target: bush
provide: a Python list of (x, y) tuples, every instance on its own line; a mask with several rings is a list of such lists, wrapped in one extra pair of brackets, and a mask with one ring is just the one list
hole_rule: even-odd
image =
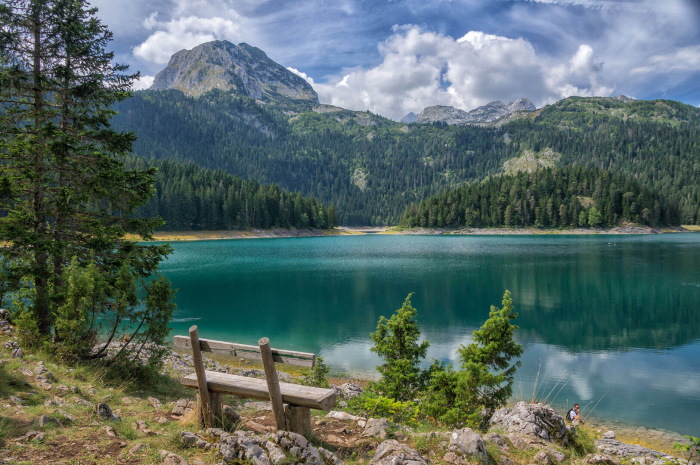
[(399, 401), (367, 391), (360, 395), (348, 400), (348, 409), (352, 412), (359, 415), (376, 418), (381, 417), (386, 418), (395, 423), (406, 424), (416, 424), (419, 416), (419, 409), (417, 403), (410, 401)]
[(328, 381), (327, 377), (330, 371), (330, 367), (324, 363), (323, 357), (317, 357), (315, 365), (311, 368), (302, 373), (301, 384), (311, 386), (326, 388), (330, 388), (330, 384)]

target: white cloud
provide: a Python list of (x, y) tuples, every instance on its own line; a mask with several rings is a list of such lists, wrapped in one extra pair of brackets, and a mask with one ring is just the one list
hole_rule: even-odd
[(411, 111), (417, 112), (430, 105), (445, 104), (468, 110), (495, 100), (507, 102), (526, 96), (539, 105), (571, 95), (609, 95), (613, 89), (601, 81), (602, 64), (595, 59), (593, 49), (587, 45), (581, 45), (574, 55), (562, 63), (538, 54), (531, 43), (521, 38), (514, 39), (473, 30), (456, 40), (451, 37), (423, 30), (416, 26), (396, 27), (394, 34), (379, 47), (383, 61), (374, 68), (353, 70), (327, 83), (314, 85), (322, 101), (346, 108), (371, 111), (396, 119)]
[(307, 81), (312, 87), (315, 83), (313, 79), (305, 73), (296, 69), (292, 67), (287, 67), (286, 69)]
[(151, 14), (143, 23), (145, 28), (155, 30), (147, 39), (133, 49), (134, 56), (160, 64), (166, 64), (174, 53), (183, 49), (188, 49), (208, 41), (225, 39), (234, 42), (240, 41), (241, 35), (240, 18), (233, 10), (229, 10), (225, 16), (213, 17), (206, 17), (194, 15), (177, 17), (168, 21), (159, 22), (157, 13)]
[(133, 90), (142, 90), (147, 89), (152, 85), (154, 80), (154, 76), (146, 75), (141, 75), (139, 79), (135, 81), (134, 82), (133, 86)]
[(637, 74), (643, 74), (663, 72), (677, 72), (700, 71), (700, 45), (694, 45), (681, 48), (670, 53), (653, 55), (641, 66), (634, 68), (631, 72)]

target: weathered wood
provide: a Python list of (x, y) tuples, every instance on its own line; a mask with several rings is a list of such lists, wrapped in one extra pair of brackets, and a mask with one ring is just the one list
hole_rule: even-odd
[(311, 417), (309, 408), (292, 405), (285, 405), (285, 418), (288, 431), (291, 431), (302, 435), (308, 437), (311, 432)]
[(215, 424), (214, 427), (219, 427), (224, 425), (222, 408), (223, 406), (223, 394), (216, 392), (209, 391), (211, 406), (212, 415)]
[[(254, 346), (207, 339), (199, 339), (201, 351), (208, 352), (235, 357), (257, 360), (262, 360), (259, 347)], [(313, 367), (315, 363), (315, 354), (295, 351), (276, 349), (271, 349), (274, 361), (278, 363), (283, 363), (306, 367)], [(174, 347), (184, 349), (191, 349), (191, 343), (189, 338), (185, 336), (174, 336)]]
[(193, 361), (199, 394), (198, 401), (198, 407), (200, 422), (207, 428), (212, 427), (212, 412), (210, 399), (205, 369), (203, 363), (200, 347), (197, 326), (193, 325), (189, 330), (189, 335), (192, 342), (192, 347)]
[(284, 410), (280, 385), (275, 365), (268, 338), (264, 337), (258, 341), (266, 378), (270, 399), (278, 430), (286, 430), (286, 424)]
[[(243, 397), (264, 400), (269, 400), (269, 394), (266, 380), (212, 371), (206, 371), (208, 391)], [(283, 402), (289, 404), (328, 411), (334, 407), (336, 395), (334, 390), (281, 382), (280, 387)], [(196, 374), (191, 374), (181, 379), (180, 383), (189, 388), (198, 389)]]

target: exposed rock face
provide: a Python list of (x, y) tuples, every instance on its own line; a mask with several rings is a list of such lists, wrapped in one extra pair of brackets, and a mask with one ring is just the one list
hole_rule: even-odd
[(470, 428), (464, 428), (464, 429), (452, 431), (448, 448), (448, 453), (444, 456), (444, 460), (450, 463), (458, 465), (465, 465), (477, 462), (485, 465), (491, 462), (483, 440), (481, 436)]
[(400, 122), (408, 124), (413, 123), (417, 121), (418, 117), (414, 112), (410, 112), (402, 118), (401, 118)]
[(268, 102), (278, 97), (307, 100), (318, 104), (318, 96), (309, 84), (303, 79), (272, 60), (262, 50), (244, 43), (236, 45), (226, 41), (213, 41), (196, 46), (191, 50), (181, 50), (172, 56), (166, 68), (158, 73), (150, 90), (179, 89), (189, 95), (199, 95), (213, 89), (232, 90), (241, 95)]
[(524, 402), (518, 402), (515, 406), (497, 410), (492, 417), (489, 423), (489, 427), (500, 427), (510, 434), (516, 434), (528, 436), (543, 440), (564, 444), (568, 443), (568, 432), (563, 417), (555, 411), (550, 406), (542, 404), (532, 404)]
[(599, 453), (609, 456), (625, 459), (630, 459), (634, 462), (643, 464), (647, 462), (662, 465), (670, 463), (678, 463), (678, 459), (661, 452), (637, 445), (627, 444), (614, 439), (607, 439), (603, 438), (596, 441), (596, 445)]
[(383, 442), (377, 447), (375, 455), (369, 464), (373, 465), (426, 465), (430, 462), (424, 458), (415, 450), (395, 440), (388, 440)]
[(408, 122), (426, 123), (441, 122), (451, 125), (480, 124), (492, 122), (516, 112), (533, 111), (536, 109), (533, 103), (527, 98), (520, 98), (507, 105), (500, 101), (494, 101), (467, 112), (451, 106), (442, 106), (440, 105), (427, 107), (412, 121), (409, 120), (416, 114), (410, 113), (403, 118), (401, 122), (410, 123)]
[(267, 437), (260, 436), (250, 432), (237, 431), (231, 435), (222, 431), (219, 435), (222, 439), (219, 445), (219, 451), (223, 457), (225, 463), (237, 463), (242, 460), (246, 460), (256, 465), (280, 465), (289, 461), (287, 454), (291, 456), (295, 463), (310, 465), (343, 465), (342, 461), (334, 454), (322, 448), (317, 448), (312, 445), (302, 436), (296, 433), (281, 431)]

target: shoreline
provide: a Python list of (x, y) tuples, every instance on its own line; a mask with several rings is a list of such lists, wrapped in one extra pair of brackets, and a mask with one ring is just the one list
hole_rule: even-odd
[[(160, 242), (245, 239), (318, 237), (364, 235), (646, 235), (700, 232), (700, 226), (688, 225), (673, 227), (654, 228), (637, 225), (626, 225), (608, 229), (588, 229), (584, 228), (564, 229), (512, 228), (465, 228), (461, 229), (427, 228), (403, 229), (393, 226), (339, 226), (333, 229), (264, 229), (232, 230), (172, 231), (158, 231), (153, 234), (153, 241)], [(142, 240), (134, 235), (128, 235), (127, 239), (137, 241)]]

